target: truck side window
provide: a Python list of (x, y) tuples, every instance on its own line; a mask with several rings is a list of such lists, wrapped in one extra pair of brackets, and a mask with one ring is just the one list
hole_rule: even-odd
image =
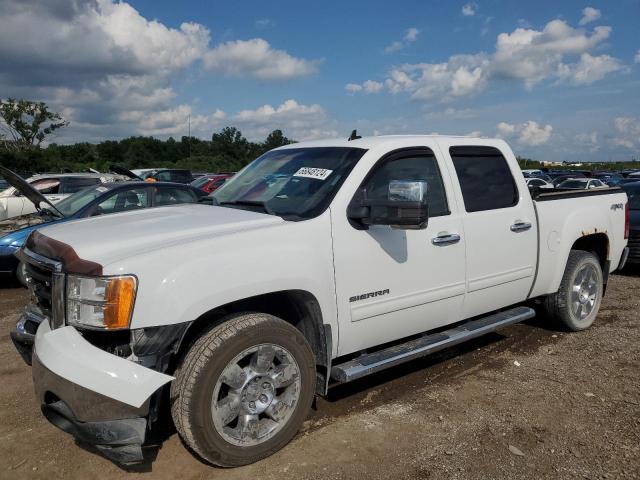
[(426, 180), (428, 184), (429, 217), (448, 215), (449, 213), (447, 201), (442, 179), (435, 156), (426, 152), (423, 156), (412, 154), (410, 156), (390, 159), (377, 168), (369, 178), (364, 187), (368, 199), (383, 200), (388, 199), (388, 185), (391, 180)]
[(95, 177), (89, 177), (85, 178), (81, 177), (70, 177), (64, 179), (62, 187), (62, 193), (67, 194), (72, 194), (89, 187), (94, 186), (100, 183), (100, 179)]
[(476, 147), (450, 147), (450, 153), (458, 178), (461, 189), (466, 211), (473, 212), (511, 207), (518, 203), (518, 191), (506, 159), (498, 149), (491, 147), (478, 146)]

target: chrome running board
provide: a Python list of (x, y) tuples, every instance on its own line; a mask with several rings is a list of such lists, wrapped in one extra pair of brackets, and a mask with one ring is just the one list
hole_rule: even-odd
[(524, 321), (535, 316), (535, 311), (528, 307), (520, 306), (467, 322), (445, 331), (425, 335), (402, 344), (396, 345), (374, 352), (362, 355), (340, 364), (334, 364), (331, 369), (331, 379), (343, 383), (351, 381), (365, 376), (415, 359), (478, 337), (497, 330), (502, 327)]

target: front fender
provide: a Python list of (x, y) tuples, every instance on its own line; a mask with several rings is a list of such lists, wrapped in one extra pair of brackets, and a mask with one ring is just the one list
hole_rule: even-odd
[(212, 309), (232, 302), (267, 293), (288, 290), (304, 290), (313, 295), (319, 303), (324, 323), (331, 325), (333, 332), (337, 332), (330, 217), (328, 211), (317, 218), (299, 222), (288, 222), (260, 229), (233, 233), (195, 241), (186, 245), (172, 246), (119, 261), (115, 264), (105, 266), (105, 273), (115, 274), (134, 273), (139, 281), (131, 328), (144, 328), (193, 321)]

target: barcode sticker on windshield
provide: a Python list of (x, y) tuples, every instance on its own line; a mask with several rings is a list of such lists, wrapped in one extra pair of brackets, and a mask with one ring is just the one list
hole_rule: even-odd
[(297, 177), (302, 177), (316, 179), (320, 180), (324, 180), (334, 171), (332, 170), (324, 169), (320, 168), (306, 167), (302, 167), (292, 176)]

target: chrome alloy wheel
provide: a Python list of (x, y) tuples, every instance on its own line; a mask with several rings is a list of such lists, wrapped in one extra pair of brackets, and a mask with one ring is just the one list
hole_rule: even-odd
[(594, 308), (597, 300), (598, 290), (598, 275), (595, 267), (590, 264), (585, 264), (576, 274), (573, 281), (571, 295), (571, 310), (577, 320), (583, 320), (590, 315)]
[(211, 409), (214, 425), (218, 433), (229, 443), (239, 446), (255, 446), (274, 436), (286, 425), (295, 410), (300, 395), (301, 387), (300, 370), (292, 354), (280, 346), (268, 343), (254, 346), (244, 350), (230, 361), (224, 369), (215, 386), (212, 398)]

